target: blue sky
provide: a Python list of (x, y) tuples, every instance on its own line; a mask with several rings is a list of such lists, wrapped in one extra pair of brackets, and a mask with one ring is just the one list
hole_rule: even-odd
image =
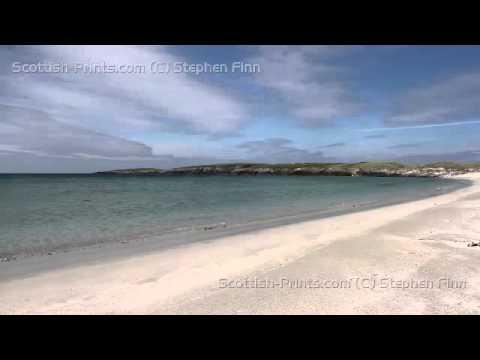
[[(393, 160), (408, 162), (426, 162), (439, 160), (480, 161), (478, 138), (480, 127), (480, 46), (0, 46), (0, 172), (86, 172), (118, 168), (150, 166), (164, 168), (194, 164), (237, 161), (282, 162)], [(117, 70), (109, 73), (102, 71), (56, 72), (46, 68), (46, 64), (80, 64), (91, 68), (92, 64), (108, 65)], [(204, 64), (226, 66), (227, 72), (206, 71), (199, 73), (172, 71), (174, 64)], [(255, 65), (259, 71), (233, 72), (231, 65), (236, 62)], [(128, 73), (117, 69), (130, 65), (144, 66), (145, 73)], [(154, 73), (151, 62), (170, 64), (169, 72)]]

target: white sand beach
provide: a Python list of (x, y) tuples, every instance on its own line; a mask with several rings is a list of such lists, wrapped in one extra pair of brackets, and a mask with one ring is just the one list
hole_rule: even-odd
[[(426, 199), (268, 229), (157, 251), (66, 266), (37, 269), (61, 254), (39, 260), (21, 260), (0, 264), (0, 314), (465, 314), (480, 313), (480, 246), (468, 247), (468, 243), (480, 241), (480, 173), (459, 176), (473, 181), (472, 186)], [(28, 268), (23, 275), (17, 269)]]

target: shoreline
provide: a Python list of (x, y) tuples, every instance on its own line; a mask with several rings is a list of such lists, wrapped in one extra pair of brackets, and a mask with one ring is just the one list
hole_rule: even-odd
[[(471, 180), (473, 184), (448, 193), (417, 200), (329, 217), (293, 223), (215, 239), (182, 245), (174, 248), (140, 254), (124, 258), (93, 257), (91, 262), (49, 270), (48, 266), (41, 272), (36, 274), (20, 269), (20, 264), (25, 267), (27, 261), (23, 259), (14, 262), (0, 264), (3, 271), (0, 280), (0, 314), (17, 313), (137, 313), (167, 312), (172, 303), (187, 303), (195, 297), (204, 297), (219, 292), (218, 288), (210, 287), (221, 278), (232, 278), (257, 271), (271, 271), (288, 265), (336, 242), (360, 235), (403, 219), (413, 214), (456, 202), (463, 197), (480, 193), (480, 174), (469, 174), (455, 177), (459, 179)], [(30, 261), (30, 267), (42, 267), (42, 260)], [(126, 254), (129, 250), (129, 246), (122, 250)], [(201, 291), (193, 297), (189, 294)], [(59, 254), (59, 259), (66, 254)]]
[[(70, 255), (74, 256), (93, 251), (102, 251), (106, 257), (115, 257), (119, 247), (124, 248), (130, 248), (133, 252), (131, 256), (136, 255), (135, 251), (142, 253), (165, 250), (179, 246), (187, 246), (196, 242), (209, 241), (229, 236), (239, 235), (272, 228), (332, 217), (368, 210), (415, 201), (453, 192), (471, 185), (468, 180), (463, 180), (454, 176), (441, 176), (447, 180), (457, 181), (456, 188), (438, 191), (437, 187), (433, 192), (419, 198), (398, 199), (354, 204), (350, 207), (338, 207), (305, 211), (291, 215), (285, 215), (273, 218), (262, 218), (244, 223), (233, 224), (224, 222), (220, 223), (199, 225), (190, 229), (182, 228), (169, 230), (163, 233), (153, 234), (120, 240), (103, 240), (79, 245), (69, 244), (57, 247), (44, 249), (30, 249), (24, 252), (5, 254), (0, 254), (0, 264), (46, 257)], [(121, 250), (119, 256), (130, 256)], [(75, 259), (74, 263), (81, 263), (82, 259)], [(0, 282), (2, 277), (0, 273)]]

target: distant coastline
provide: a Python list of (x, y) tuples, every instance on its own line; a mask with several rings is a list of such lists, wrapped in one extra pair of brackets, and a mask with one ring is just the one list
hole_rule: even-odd
[(463, 164), (452, 162), (439, 162), (422, 165), (407, 165), (396, 162), (360, 162), (356, 163), (300, 163), (278, 164), (244, 163), (220, 164), (181, 167), (167, 170), (152, 168), (135, 168), (96, 172), (95, 175), (130, 176), (171, 176), (180, 175), (184, 176), (195, 175), (309, 175), (332, 176), (369, 176), (392, 177), (438, 177), (458, 175), (480, 171), (480, 163)]

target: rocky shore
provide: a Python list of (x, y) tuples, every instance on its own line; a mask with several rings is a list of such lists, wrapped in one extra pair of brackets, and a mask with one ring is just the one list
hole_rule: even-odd
[(394, 162), (361, 162), (359, 163), (305, 163), (283, 164), (256, 164), (248, 163), (226, 164), (218, 164), (198, 166), (181, 167), (167, 170), (153, 168), (131, 169), (116, 170), (100, 172), (95, 173), (99, 175), (136, 176), (177, 176), (181, 175), (185, 176), (198, 175), (308, 175), (331, 176), (366, 176), (389, 177), (441, 177), (457, 175), (480, 171), (480, 164), (460, 164), (448, 162), (436, 163), (416, 166), (406, 165)]

